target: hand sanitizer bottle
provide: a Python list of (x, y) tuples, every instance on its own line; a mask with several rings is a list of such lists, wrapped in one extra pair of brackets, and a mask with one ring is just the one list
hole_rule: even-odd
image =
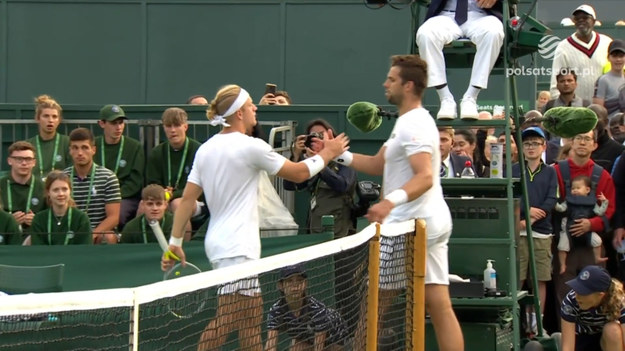
[(495, 260), (489, 259), (488, 258), (486, 268), (484, 271), (484, 278), (483, 276), (484, 287), (486, 291), (496, 291), (497, 287), (496, 282), (496, 272), (494, 268), (493, 267), (492, 263)]

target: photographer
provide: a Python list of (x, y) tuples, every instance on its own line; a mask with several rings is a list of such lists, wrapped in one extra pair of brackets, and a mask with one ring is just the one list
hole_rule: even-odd
[[(310, 204), (310, 209), (307, 226), (312, 234), (322, 232), (321, 219), (323, 215), (334, 215), (334, 230), (335, 238), (344, 237), (355, 232), (352, 216), (353, 199), (356, 182), (356, 171), (347, 167), (338, 164), (334, 162), (330, 162), (327, 167), (314, 177), (302, 183), (294, 183), (284, 179), (284, 188), (291, 191), (308, 189), (311, 193)], [(306, 129), (306, 134), (298, 136), (292, 146), (292, 160), (296, 161), (313, 156), (317, 153), (315, 139), (323, 139), (329, 130), (335, 131), (328, 122), (322, 119), (317, 119), (310, 122)]]

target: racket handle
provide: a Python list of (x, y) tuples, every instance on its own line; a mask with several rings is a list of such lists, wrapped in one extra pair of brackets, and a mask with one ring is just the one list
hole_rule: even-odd
[(148, 222), (162, 250), (166, 255), (169, 250), (169, 246), (167, 242), (163, 232), (158, 221), (154, 220)]

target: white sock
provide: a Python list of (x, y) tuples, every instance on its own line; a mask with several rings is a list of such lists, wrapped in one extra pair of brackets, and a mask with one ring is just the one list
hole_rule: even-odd
[(477, 100), (478, 95), (481, 89), (473, 86), (469, 86), (466, 92), (464, 93), (463, 98), (470, 97), (474, 99), (475, 100)]
[(437, 89), (436, 90), (440, 100), (441, 101), (446, 98), (453, 100), (454, 100), (453, 94), (451, 92), (448, 87), (448, 85), (445, 85), (443, 88)]

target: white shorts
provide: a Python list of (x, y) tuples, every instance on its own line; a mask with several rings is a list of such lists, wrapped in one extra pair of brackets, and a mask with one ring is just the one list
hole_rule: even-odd
[[(236, 293), (247, 296), (254, 296), (261, 293), (260, 284), (257, 276), (252, 276), (234, 282), (223, 284), (218, 290), (218, 295), (224, 295)], [(228, 257), (211, 261), (212, 269), (218, 269), (236, 265), (253, 260), (244, 256)]]
[[(406, 284), (405, 264), (406, 246), (405, 248), (406, 235), (399, 235), (401, 236), (389, 237), (382, 236), (380, 240), (380, 276), (379, 285), (380, 289), (389, 290), (395, 290), (405, 288)], [(425, 284), (432, 284), (449, 285), (448, 242), (451, 232), (450, 231), (442, 235), (427, 240), (427, 252), (426, 265)]]

